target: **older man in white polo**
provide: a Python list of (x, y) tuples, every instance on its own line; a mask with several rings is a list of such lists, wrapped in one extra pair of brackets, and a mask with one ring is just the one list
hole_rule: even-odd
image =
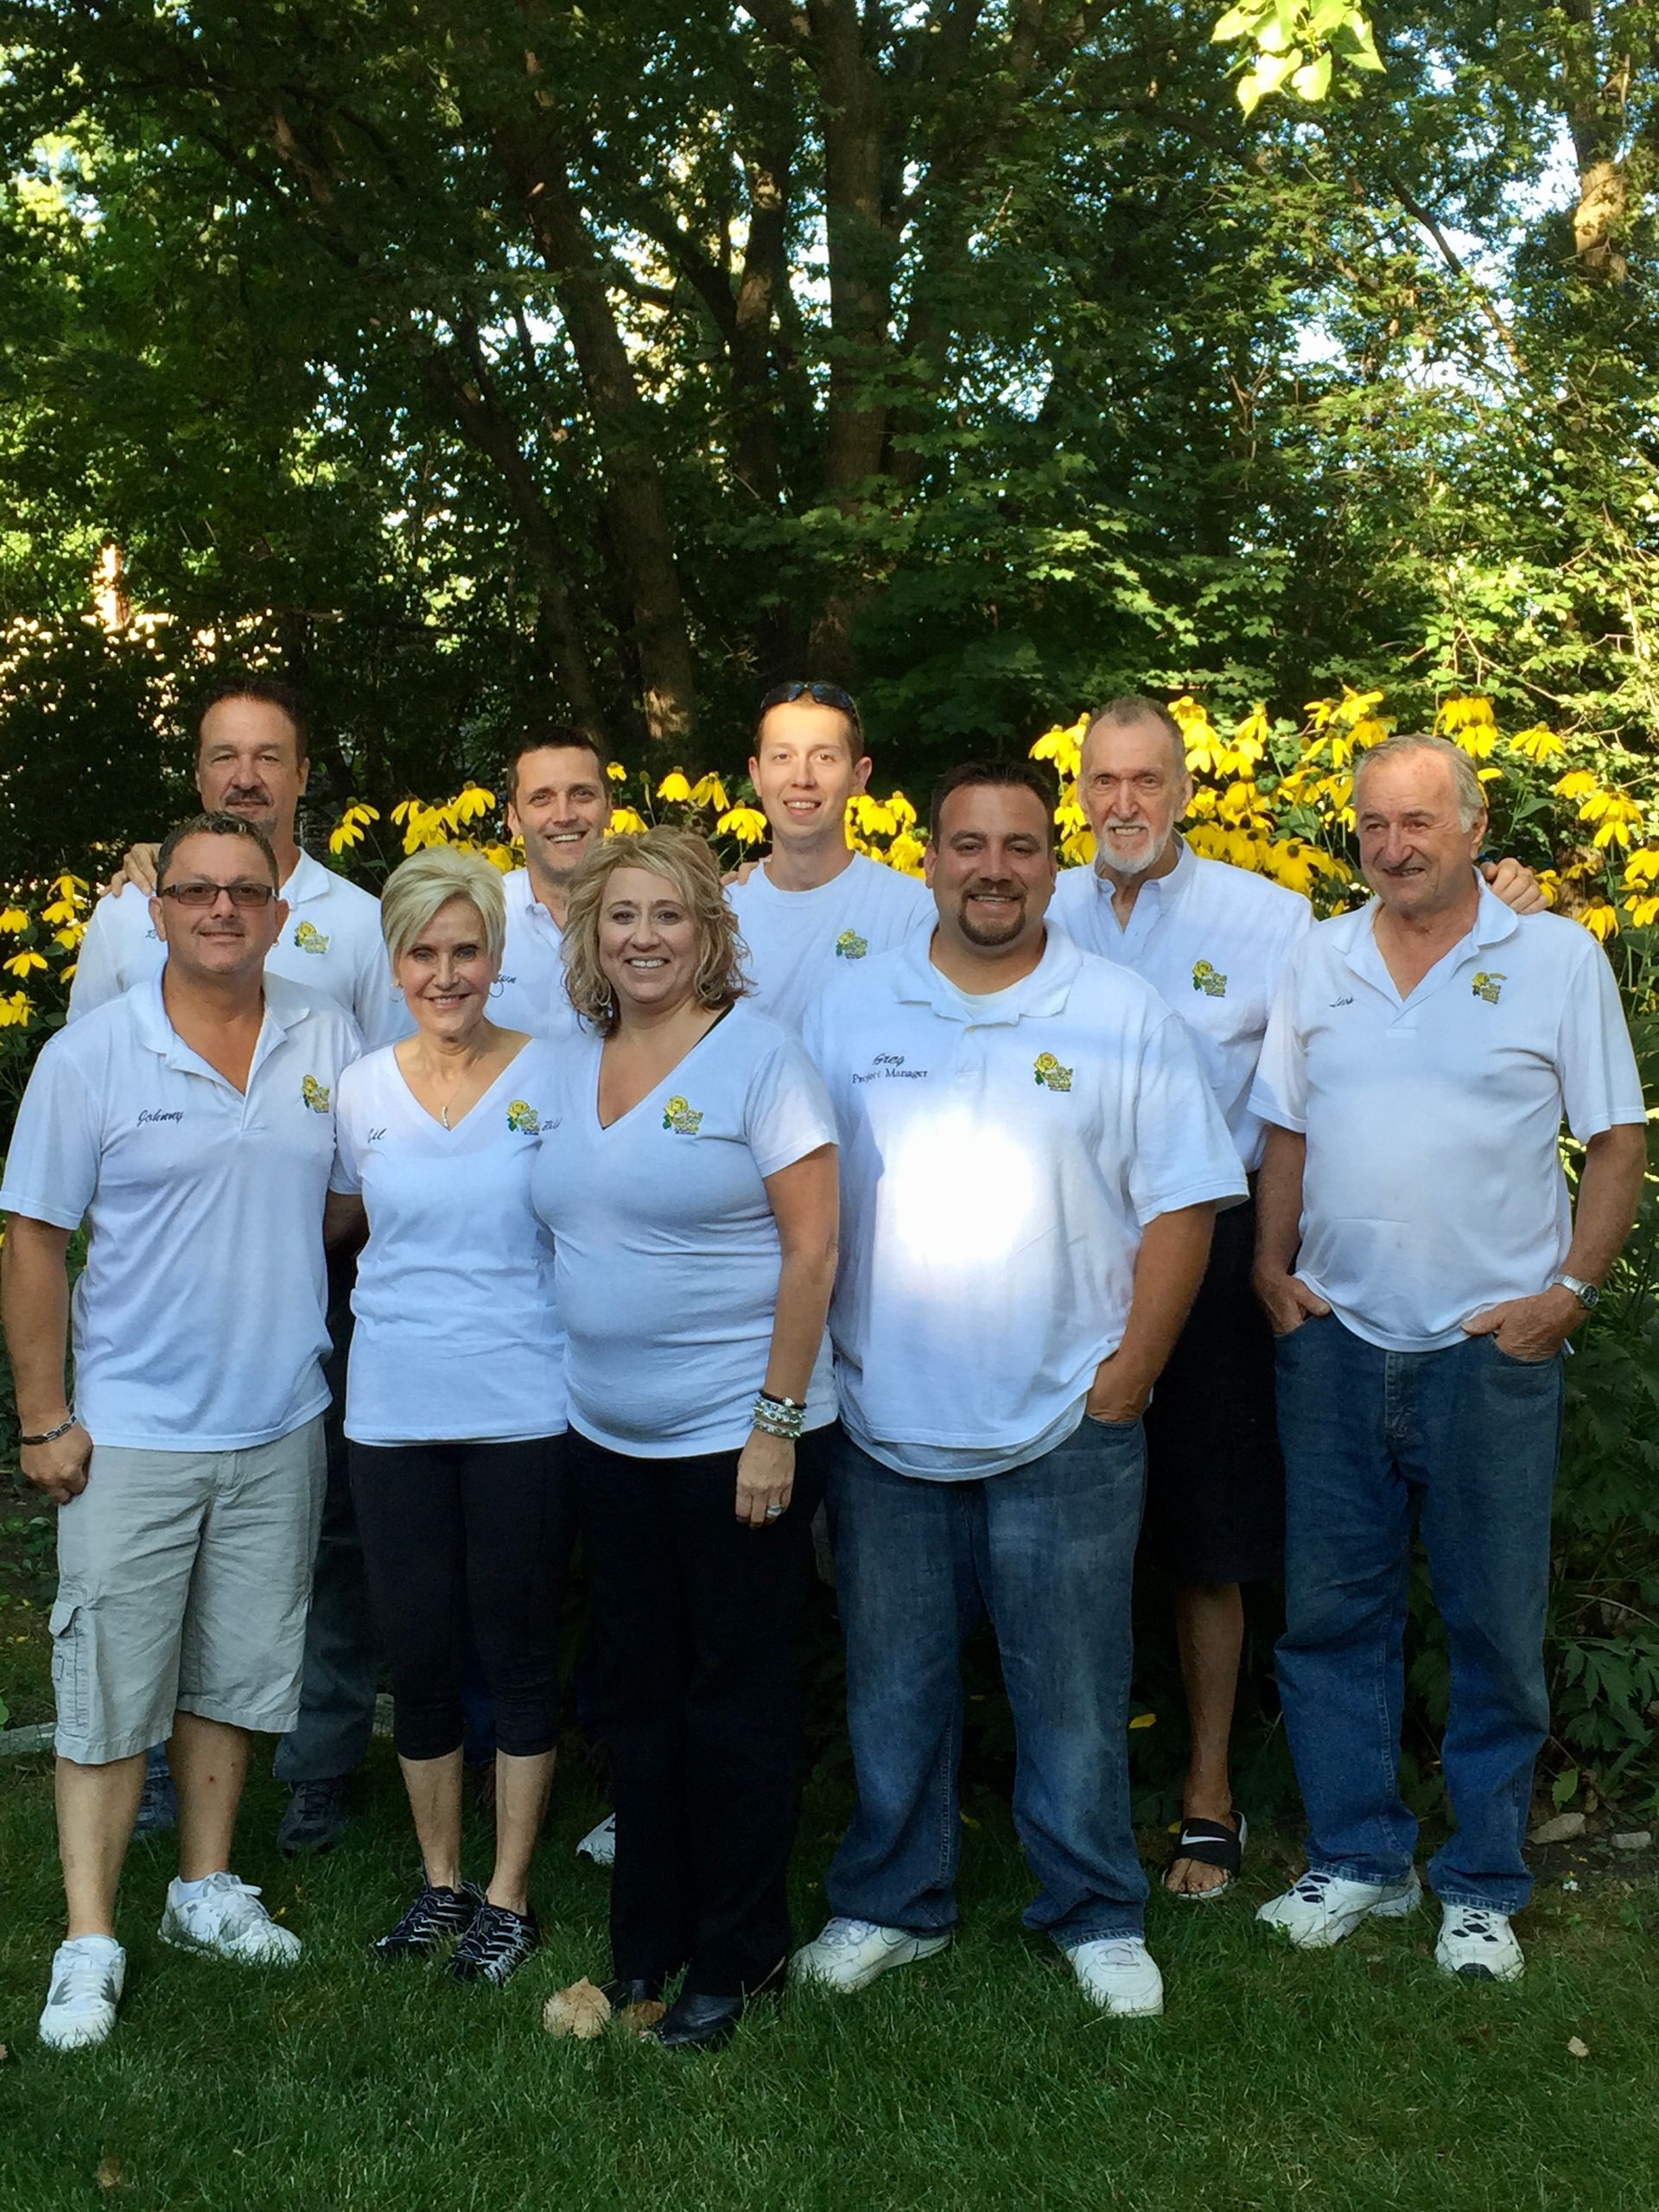
[[(179, 1801), (179, 1875), (168, 1888), (162, 1939), (238, 1961), (283, 1963), (300, 1949), (230, 1867), (250, 1732), (289, 1729), (297, 1708), (311, 1571), (324, 1478), (321, 1416), (327, 1402), (322, 1210), (333, 1157), (335, 1080), (360, 1045), (350, 1017), (331, 1000), (313, 1001), (264, 967), (287, 914), (270, 842), (245, 820), (214, 813), (197, 817), (162, 842), (151, 913), (165, 950), (162, 970), (48, 1041), (21, 1104), (0, 1196), (8, 1230), (0, 1264), (0, 1314), (15, 1376), (24, 1476), (58, 1507), (59, 1591), (52, 1612), (59, 1835), (69, 1920), (40, 2025), (46, 2044), (61, 2050), (101, 2043), (112, 2028), (125, 1971), (114, 1921), (117, 1887), (140, 1800), (146, 1746), (168, 1737)], [(68, 1239), (84, 1220), (90, 1249), (73, 1299), (74, 1403), (66, 1395)]]
[[(1442, 739), (1399, 736), (1361, 756), (1353, 798), (1370, 905), (1316, 927), (1294, 957), (1268, 1029), (1251, 1105), (1270, 1126), (1258, 1193), (1257, 1287), (1277, 1338), (1280, 1422), (1287, 1469), (1287, 1619), (1277, 1661), (1287, 1728), (1308, 1815), (1307, 1872), (1258, 1916), (1305, 1948), (1337, 1943), (1369, 1915), (1404, 1916), (1419, 1903), (1415, 1822), (1397, 1786), (1412, 1523), (1419, 1523), (1451, 1655), (1450, 1701), (1441, 1756), (1456, 1827), (1426, 1869), (1444, 1910), (1435, 1955), (1443, 1971), (1471, 1979), (1515, 1980), (1524, 1963), (1510, 1922), (1530, 1896), (1523, 1847), (1534, 1769), (1549, 1719), (1541, 1651), (1567, 1338), (1586, 1319), (1633, 1222), (1646, 1160), (1643, 1100), (1618, 993), (1606, 958), (1587, 931), (1554, 915), (1516, 917), (1491, 895), (1472, 865), (1487, 823), (1480, 785), (1466, 757)], [(1562, 1119), (1586, 1148), (1574, 1213), (1558, 1154)]]

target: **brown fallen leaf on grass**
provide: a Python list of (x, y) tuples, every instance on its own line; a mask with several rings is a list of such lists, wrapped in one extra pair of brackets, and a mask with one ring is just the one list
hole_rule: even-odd
[(548, 1999), (543, 2012), (543, 2026), (549, 2034), (583, 2040), (595, 2039), (601, 2035), (612, 2015), (611, 2005), (603, 1992), (585, 1977)]
[(667, 2007), (661, 2000), (642, 2000), (626, 2007), (616, 2016), (619, 2023), (625, 2030), (637, 2037), (644, 2035), (666, 2014)]
[(1569, 2039), (1567, 2047), (1568, 2053), (1577, 2059), (1582, 2060), (1588, 2057), (1590, 2054), (1588, 2046), (1578, 2037), (1574, 2036)]
[(118, 2157), (111, 2155), (104, 2157), (95, 2170), (94, 2179), (96, 2184), (101, 2190), (111, 2191), (124, 2186), (122, 2168), (122, 2160)]

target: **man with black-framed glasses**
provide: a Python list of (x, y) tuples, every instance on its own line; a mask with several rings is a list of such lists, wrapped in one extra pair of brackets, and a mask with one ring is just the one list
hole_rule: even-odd
[(847, 840), (848, 803), (865, 790), (872, 767), (853, 696), (834, 684), (797, 681), (777, 686), (760, 702), (748, 771), (771, 831), (770, 854), (728, 889), (748, 952), (755, 1007), (795, 1032), (823, 988), (849, 963), (892, 949), (932, 919), (933, 906), (922, 882), (853, 851)]
[[(150, 912), (165, 952), (161, 973), (61, 1032), (42, 1049), (20, 1108), (0, 1197), (8, 1231), (0, 1264), (0, 1315), (15, 1375), (24, 1477), (58, 1508), (60, 1583), (52, 1612), (59, 1833), (69, 1918), (40, 2029), (50, 2048), (99, 2044), (111, 2030), (125, 1971), (113, 1921), (116, 1891), (143, 1785), (145, 1748), (166, 1737), (179, 1800), (180, 1877), (169, 1885), (160, 1934), (167, 1942), (245, 1963), (289, 1963), (300, 1948), (229, 1868), (251, 1732), (283, 1733), (296, 1717), (324, 1471), (326, 1288), (321, 1217), (334, 1151), (333, 1102), (339, 1072), (361, 1049), (349, 1014), (264, 969), (287, 916), (270, 842), (250, 822), (223, 813), (194, 817), (162, 842)], [(73, 1302), (74, 1405), (66, 1393), (68, 1240), (84, 1220), (91, 1240)]]

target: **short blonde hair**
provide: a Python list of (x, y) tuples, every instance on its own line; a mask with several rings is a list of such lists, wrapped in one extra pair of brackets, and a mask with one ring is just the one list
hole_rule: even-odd
[(601, 910), (609, 879), (620, 868), (639, 868), (664, 880), (684, 905), (696, 929), (699, 950), (693, 985), (696, 996), (703, 1006), (724, 1011), (751, 989), (741, 966), (745, 953), (734, 912), (725, 898), (718, 861), (707, 840), (693, 832), (660, 826), (641, 835), (613, 837), (591, 849), (570, 883), (563, 939), (568, 994), (575, 1008), (601, 1036), (612, 1034), (618, 1022), (613, 994), (598, 957)]
[(381, 926), (393, 970), (443, 906), (457, 899), (471, 906), (480, 919), (492, 969), (499, 969), (505, 947), (506, 924), (505, 901), (499, 872), (479, 854), (454, 847), (433, 846), (421, 850), (400, 864), (387, 879), (381, 898)]

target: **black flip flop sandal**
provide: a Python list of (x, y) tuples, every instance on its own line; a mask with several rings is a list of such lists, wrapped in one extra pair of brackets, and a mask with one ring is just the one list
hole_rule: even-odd
[[(1178, 1841), (1167, 1862), (1164, 1885), (1166, 1894), (1182, 1903), (1207, 1904), (1227, 1895), (1238, 1875), (1248, 1836), (1248, 1821), (1240, 1811), (1236, 1830), (1226, 1823), (1195, 1815), (1183, 1820)], [(1181, 1858), (1219, 1869), (1228, 1877), (1223, 1883), (1202, 1890), (1176, 1891), (1169, 1889), (1166, 1872)]]

